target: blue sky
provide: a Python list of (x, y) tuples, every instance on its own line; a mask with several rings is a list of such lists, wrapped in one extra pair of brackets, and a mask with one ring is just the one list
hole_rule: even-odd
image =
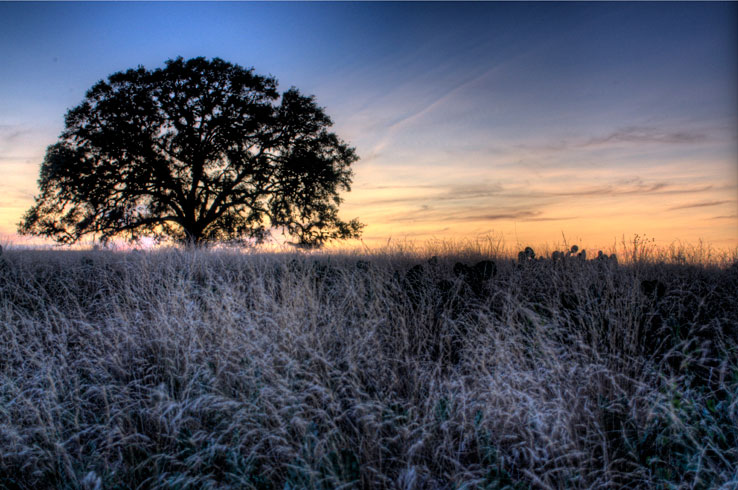
[(738, 246), (738, 3), (438, 3), (0, 3), (0, 170), (0, 235), (13, 239), (14, 225), (31, 203), (43, 153), (61, 132), (64, 112), (79, 103), (93, 82), (139, 64), (154, 69), (171, 57), (216, 56), (276, 77), (284, 90), (293, 85), (317, 98), (334, 120), (336, 133), (356, 147), (361, 159), (356, 165), (353, 191), (346, 195), (341, 214), (365, 221), (367, 243), (397, 239), (472, 238), (489, 233), (500, 234), (509, 242), (553, 243), (565, 237), (602, 247), (625, 235), (646, 234), (665, 244), (702, 238), (718, 246)]

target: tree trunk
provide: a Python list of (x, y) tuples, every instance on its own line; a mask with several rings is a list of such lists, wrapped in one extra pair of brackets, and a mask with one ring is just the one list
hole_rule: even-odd
[(196, 247), (200, 246), (204, 244), (204, 240), (202, 227), (197, 224), (194, 220), (188, 220), (189, 222), (185, 224), (181, 224), (184, 231), (184, 236), (182, 240), (183, 244)]

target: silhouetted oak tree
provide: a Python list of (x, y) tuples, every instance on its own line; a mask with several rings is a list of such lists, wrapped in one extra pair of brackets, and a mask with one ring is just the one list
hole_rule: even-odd
[(351, 166), (358, 158), (354, 150), (327, 129), (333, 124), (312, 97), (303, 96), (295, 87), (279, 95), (276, 80), (219, 59), (196, 58), (188, 60), (167, 60), (165, 68), (148, 71), (142, 67), (114, 74), (90, 88), (81, 104), (67, 113), (60, 141), (48, 148), (39, 177), (40, 194), (19, 225), (19, 233), (52, 237), (60, 243), (73, 243), (89, 233), (104, 241), (118, 235), (133, 239), (146, 235), (198, 244), (211, 241), (252, 239), (261, 242), (269, 235), (269, 229), (281, 229), (303, 246), (318, 246), (329, 240), (358, 237), (363, 225), (354, 219), (346, 223), (338, 218), (339, 190), (350, 191)]

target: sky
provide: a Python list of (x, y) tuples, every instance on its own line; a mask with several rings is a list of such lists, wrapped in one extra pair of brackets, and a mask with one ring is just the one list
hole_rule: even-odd
[(92, 84), (110, 74), (140, 65), (153, 70), (174, 57), (217, 57), (277, 78), (283, 91), (293, 86), (314, 96), (334, 121), (333, 131), (356, 148), (360, 160), (355, 164), (352, 191), (343, 195), (340, 216), (365, 222), (363, 241), (370, 246), (394, 241), (471, 240), (493, 236), (515, 245), (559, 244), (563, 241), (604, 248), (639, 234), (662, 244), (706, 242), (717, 248), (738, 247), (738, 3), (547, 3), (422, 3), (218, 3), (36, 3), (0, 3), (0, 242), (19, 241), (14, 229), (38, 191), (36, 182), (46, 147), (58, 140), (66, 111), (79, 104)]

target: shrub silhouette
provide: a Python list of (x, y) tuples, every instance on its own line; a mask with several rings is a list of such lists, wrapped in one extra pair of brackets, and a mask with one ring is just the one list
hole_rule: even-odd
[(474, 266), (468, 266), (459, 262), (455, 263), (453, 270), (455, 276), (463, 278), (466, 283), (476, 295), (480, 296), (483, 292), (487, 282), (493, 278), (497, 272), (497, 267), (495, 262), (490, 260), (484, 260), (476, 263)]
[(641, 290), (645, 296), (653, 300), (658, 300), (662, 299), (665, 294), (666, 290), (666, 286), (659, 280), (654, 279), (652, 280), (643, 280), (640, 285)]
[(522, 263), (531, 262), (536, 259), (535, 258), (535, 254), (534, 250), (530, 247), (526, 247), (524, 250), (518, 253), (518, 262), (522, 264)]

